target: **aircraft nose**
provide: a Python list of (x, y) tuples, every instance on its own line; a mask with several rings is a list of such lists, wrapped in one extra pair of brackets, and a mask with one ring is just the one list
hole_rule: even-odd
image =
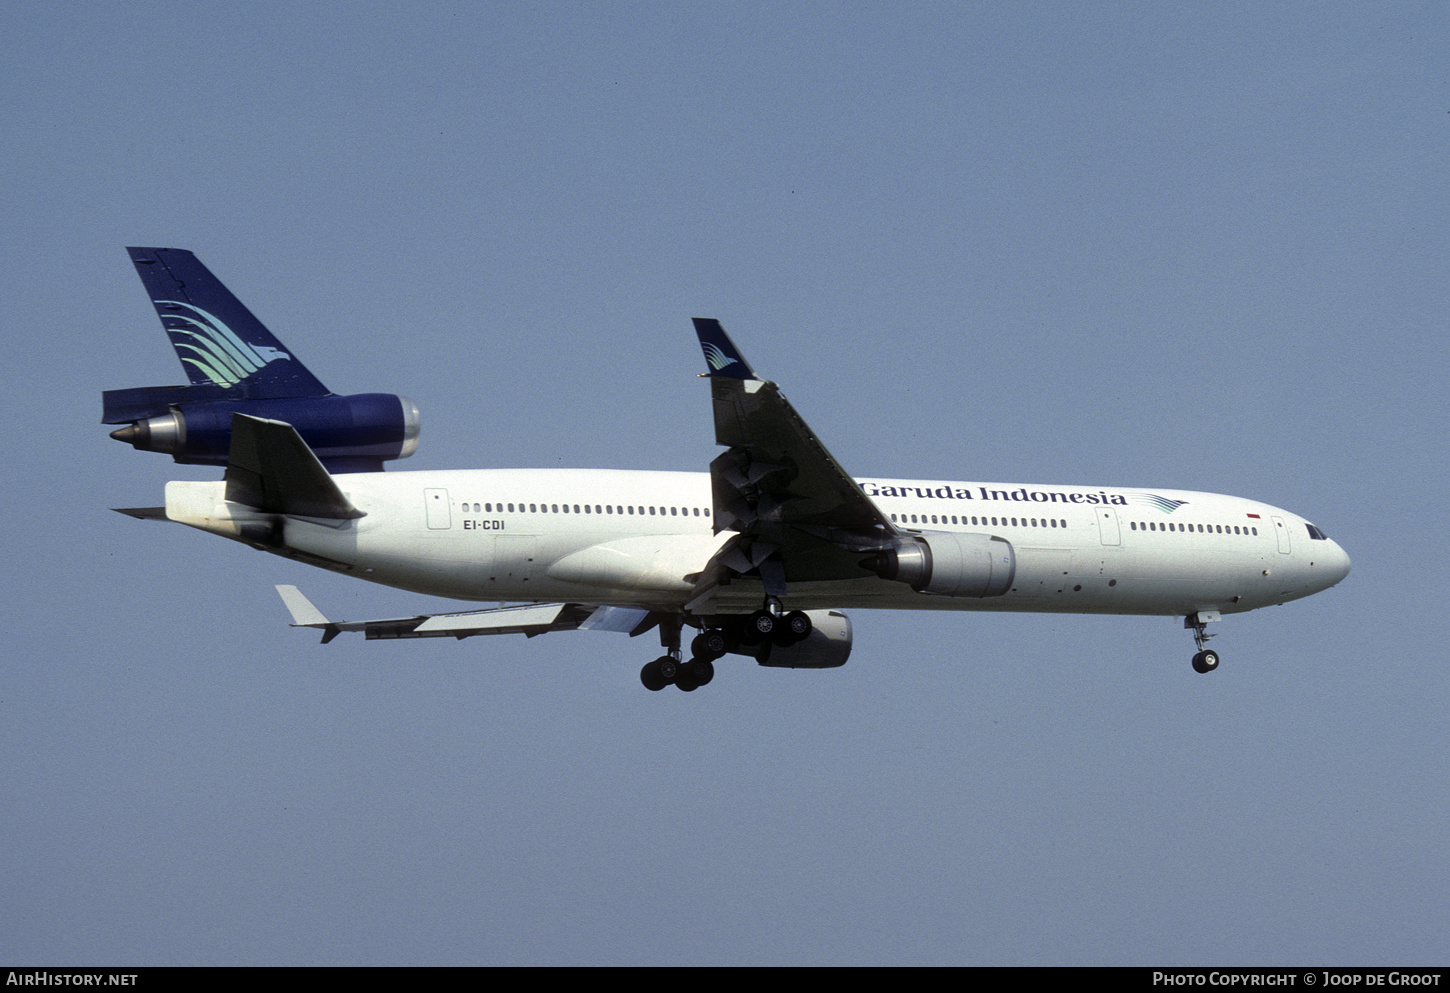
[(1332, 586), (1343, 580), (1351, 570), (1351, 560), (1341, 546), (1331, 540), (1332, 551), (1328, 563), (1333, 580)]

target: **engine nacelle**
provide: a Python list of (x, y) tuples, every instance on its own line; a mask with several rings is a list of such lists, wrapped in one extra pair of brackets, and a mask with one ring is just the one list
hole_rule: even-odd
[(906, 583), (919, 592), (948, 596), (982, 598), (1003, 595), (1010, 590), (1015, 574), (1016, 563), (1014, 548), (1006, 539), (984, 534), (929, 531), (912, 535), (894, 548), (875, 555), (861, 563), (882, 578)]
[(831, 668), (845, 665), (852, 649), (852, 629), (850, 620), (846, 615), (834, 610), (805, 610), (813, 625), (811, 633), (802, 641), (783, 647), (767, 641), (753, 648), (741, 646), (737, 653), (754, 657), (761, 666), (800, 668)]
[(145, 402), (172, 389), (183, 395), (190, 387), (132, 391), (112, 391), (106, 394), (105, 423), (131, 422), (110, 435), (140, 450), (165, 452), (181, 464), (226, 465), (231, 441), (232, 414), (237, 413), (290, 423), (323, 463), (333, 472), (381, 470), (384, 461), (407, 457), (417, 449), (420, 429), (420, 412), (408, 398), (385, 394), (260, 399), (222, 398), (165, 403)]

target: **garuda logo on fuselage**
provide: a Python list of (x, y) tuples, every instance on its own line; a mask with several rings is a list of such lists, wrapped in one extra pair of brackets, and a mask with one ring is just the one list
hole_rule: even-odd
[(1174, 500), (1154, 494), (1142, 493), (1134, 496), (1134, 502), (1147, 505), (1155, 508), (1166, 514), (1170, 514), (1178, 508), (1187, 504), (1187, 501)]
[(225, 387), (236, 385), (273, 361), (292, 357), (281, 350), (265, 346), (253, 346), (241, 339), (219, 318), (189, 303), (168, 300), (157, 302), (169, 309), (163, 316), (163, 322), (183, 364), (197, 371), (204, 380)]

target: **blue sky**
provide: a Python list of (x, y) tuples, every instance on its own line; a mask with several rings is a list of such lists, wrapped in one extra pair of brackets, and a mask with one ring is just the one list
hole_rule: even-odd
[[(1, 463), (10, 647), (0, 665), (0, 961), (64, 963), (1236, 963), (1445, 963), (1450, 865), (1450, 675), (1439, 640), (1446, 582), (1447, 18), (1440, 4), (219, 4), (23, 7), (6, 14), (0, 252), (11, 455)], [(1223, 622), (1219, 673), (1193, 674), (1191, 636), (1166, 618), (856, 613), (853, 659), (836, 672), (773, 671), (727, 660), (701, 693), (644, 693), (636, 672), (656, 649), (615, 635), (376, 644), (291, 630), (272, 584), (296, 583), (329, 613), (348, 618), (446, 609), (448, 604), (338, 578), (175, 526), (127, 520), (106, 508), (160, 503), (165, 480), (215, 476), (113, 443), (98, 420), (100, 390), (184, 381), (123, 246), (191, 248), (334, 390), (402, 392), (423, 408), (423, 446), (404, 468), (548, 466), (704, 469), (716, 449), (690, 316), (718, 316), (760, 373), (776, 380), (845, 467), (860, 475), (1198, 489), (1254, 497), (1307, 516), (1347, 548), (1355, 572), (1332, 592)]]

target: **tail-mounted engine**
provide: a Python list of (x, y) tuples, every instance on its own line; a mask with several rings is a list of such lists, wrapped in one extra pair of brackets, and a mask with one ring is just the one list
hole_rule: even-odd
[(863, 560), (861, 564), (884, 579), (904, 582), (919, 592), (956, 597), (984, 598), (1004, 595), (1011, 587), (1015, 574), (1016, 562), (1013, 547), (1006, 539), (984, 534), (927, 531), (910, 535), (895, 546)]
[(138, 449), (170, 454), (178, 464), (227, 465), (234, 414), (290, 423), (330, 472), (380, 471), (385, 461), (406, 457), (418, 447), (419, 409), (407, 398), (383, 394), (335, 395), (188, 250), (132, 246), (128, 251), (191, 385), (106, 391), (103, 395), (103, 423), (124, 425), (110, 435)]
[(388, 394), (258, 399), (182, 399), (198, 389), (192, 386), (109, 391), (104, 394), (103, 423), (124, 425), (110, 436), (139, 450), (164, 452), (180, 463), (226, 466), (231, 439), (232, 415), (237, 413), (290, 423), (331, 472), (380, 471), (383, 462), (409, 456), (417, 449), (421, 417), (417, 406), (407, 398)]

